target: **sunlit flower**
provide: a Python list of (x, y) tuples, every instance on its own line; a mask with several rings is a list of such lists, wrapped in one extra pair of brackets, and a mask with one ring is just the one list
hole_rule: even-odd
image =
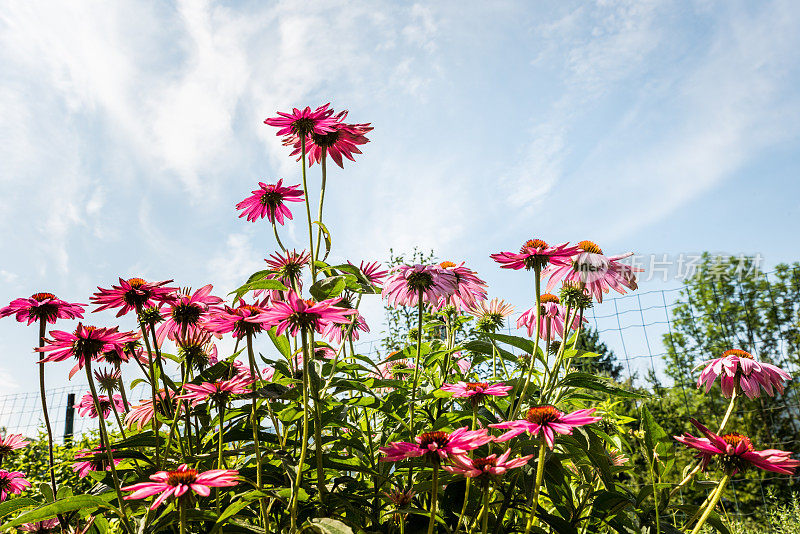
[(519, 253), (505, 252), (496, 253), (489, 256), (501, 265), (501, 268), (519, 270), (524, 268), (529, 270), (535, 267), (540, 269), (551, 263), (555, 265), (568, 265), (573, 255), (578, 252), (578, 247), (573, 246), (571, 247), (566, 243), (554, 246), (550, 246), (544, 241), (540, 239), (531, 239), (522, 246)]
[(200, 326), (210, 307), (220, 304), (222, 299), (210, 294), (213, 288), (212, 284), (207, 284), (190, 295), (188, 290), (178, 294), (177, 300), (169, 305), (167, 320), (158, 327), (157, 334), (158, 344), (162, 344), (167, 337), (172, 340), (176, 339), (176, 333)]
[[(91, 394), (87, 393), (82, 397), (80, 402), (74, 406), (79, 410), (79, 415), (83, 417), (98, 418), (97, 409), (95, 405), (94, 400)], [(105, 395), (98, 395), (98, 403), (104, 419), (108, 418), (113, 408), (111, 399)], [(124, 411), (124, 405), (120, 394), (115, 394), (112, 398), (118, 412)]]
[(17, 527), (17, 530), (34, 534), (54, 534), (61, 531), (59, 520), (56, 518), (53, 519), (45, 520), (32, 523), (27, 523)]
[(303, 109), (294, 108), (291, 113), (277, 112), (278, 116), (266, 119), (263, 123), (280, 128), (276, 135), (281, 136), (287, 135), (290, 136), (295, 135), (301, 137), (308, 136), (313, 133), (319, 135), (323, 135), (334, 130), (337, 120), (332, 117), (334, 111), (329, 108), (329, 103), (312, 111), (309, 106)]
[(15, 315), (17, 322), (25, 322), (29, 325), (37, 321), (44, 320), (53, 325), (57, 319), (68, 319), (83, 318), (85, 304), (69, 303), (57, 298), (52, 293), (37, 293), (28, 298), (19, 298), (11, 301), (9, 305), (0, 309), (0, 318)]
[(454, 384), (443, 384), (440, 389), (446, 392), (452, 393), (454, 398), (466, 398), (473, 402), (478, 403), (482, 401), (488, 396), (507, 396), (509, 391), (514, 388), (501, 383), (495, 384), (491, 384), (484, 382), (468, 382), (460, 381)]
[[(353, 154), (362, 154), (358, 147), (369, 142), (366, 136), (373, 129), (369, 123), (359, 124), (350, 124), (342, 122), (349, 112), (343, 111), (332, 117), (335, 121), (331, 126), (331, 131), (324, 133), (311, 133), (306, 145), (309, 166), (321, 161), (323, 148), (339, 167), (343, 168), (343, 157), (355, 162)], [(284, 145), (293, 147), (292, 156), (300, 155), (302, 147), (300, 136), (294, 135), (284, 140)]]
[(31, 486), (31, 483), (25, 479), (25, 473), (13, 471), (0, 470), (0, 502), (4, 502), (8, 498), (9, 494), (20, 494), (22, 491)]
[(616, 467), (620, 467), (626, 464), (630, 460), (623, 452), (615, 448), (613, 448), (605, 451), (608, 460), (610, 464)]
[(219, 381), (214, 383), (206, 382), (199, 384), (184, 383), (184, 389), (188, 392), (178, 396), (178, 398), (190, 400), (195, 404), (209, 400), (215, 403), (226, 403), (231, 396), (236, 395), (247, 394), (251, 392), (250, 385), (254, 382), (249, 377), (249, 371), (247, 377), (237, 376), (232, 379)]
[[(72, 469), (78, 474), (79, 478), (85, 478), (90, 472), (103, 471), (110, 471), (111, 469), (105, 449), (101, 447), (94, 449), (82, 449), (75, 452), (75, 460), (82, 460), (73, 462)], [(114, 458), (114, 466), (119, 465), (121, 459)], [(117, 452), (113, 449), (110, 449), (112, 453)]]
[(259, 181), (259, 189), (252, 191), (253, 194), (237, 204), (235, 209), (242, 210), (240, 218), (246, 216), (247, 220), (254, 222), (260, 219), (266, 218), (272, 223), (284, 224), (284, 218), (293, 219), (292, 214), (285, 202), (301, 202), (304, 198), (303, 190), (299, 188), (299, 184), (291, 186), (283, 186), (280, 178), (276, 184), (266, 184)]
[(348, 330), (351, 332), (349, 337), (353, 340), (359, 340), (359, 330), (365, 332), (371, 332), (363, 316), (356, 311), (354, 315), (355, 325), (351, 327), (351, 320), (344, 324), (338, 323), (331, 323), (326, 326), (321, 335), (331, 342), (339, 344), (343, 341)]
[(541, 431), (549, 448), (554, 448), (555, 433), (570, 435), (574, 427), (593, 423), (601, 420), (601, 418), (592, 416), (596, 409), (583, 409), (566, 414), (549, 405), (531, 407), (527, 412), (525, 419), (505, 422), (488, 425), (493, 428), (507, 429), (509, 430), (494, 440), (498, 442), (505, 442), (525, 432), (535, 437)]
[(461, 352), (455, 352), (452, 356), (455, 366), (452, 370), (452, 372), (456, 372), (456, 368), (461, 375), (466, 374), (472, 367), (472, 362), (470, 358), (466, 356), (463, 356)]
[(706, 437), (698, 438), (687, 433), (682, 436), (673, 436), (676, 440), (699, 451), (698, 457), (702, 459), (702, 466), (705, 470), (712, 458), (716, 457), (727, 474), (735, 474), (752, 465), (764, 470), (784, 474), (793, 474), (796, 468), (800, 465), (800, 461), (791, 458), (792, 452), (771, 449), (756, 451), (748, 437), (737, 433), (731, 433), (720, 436), (714, 433), (694, 419), (690, 419), (691, 423)]
[(132, 406), (125, 418), (125, 425), (132, 429), (135, 425), (138, 431), (151, 423), (156, 411), (162, 416), (166, 416), (166, 402), (170, 401), (172, 405), (172, 411), (174, 412), (176, 405), (175, 399), (172, 393), (167, 393), (163, 390), (157, 392), (157, 400), (155, 408), (151, 399), (143, 400), (137, 406)]
[(119, 285), (112, 285), (111, 289), (105, 289), (98, 287), (98, 292), (94, 293), (90, 299), (93, 304), (100, 305), (95, 312), (113, 308), (122, 308), (116, 313), (117, 318), (131, 311), (138, 312), (147, 307), (156, 306), (160, 304), (170, 302), (173, 294), (177, 291), (178, 287), (165, 287), (171, 280), (151, 283), (139, 278), (132, 278), (125, 280), (119, 277)]
[(729, 399), (737, 387), (751, 399), (758, 397), (762, 388), (770, 396), (774, 395), (773, 388), (782, 394), (784, 390), (784, 381), (790, 379), (790, 375), (781, 369), (769, 363), (756, 361), (751, 354), (739, 349), (732, 349), (726, 351), (718, 358), (702, 362), (699, 366), (705, 366), (698, 379), (697, 388), (705, 385), (706, 393), (708, 393), (719, 375), (722, 394)]
[(215, 344), (210, 341), (213, 337), (211, 333), (202, 328), (193, 328), (187, 330), (185, 333), (180, 331), (176, 333), (176, 342), (179, 354), (188, 365), (200, 372), (217, 363), (218, 352)]
[(232, 332), (234, 337), (241, 338), (246, 337), (247, 334), (256, 334), (262, 332), (262, 326), (266, 321), (264, 314), (266, 309), (257, 305), (249, 305), (241, 301), (237, 307), (233, 308), (226, 305), (220, 309), (212, 310), (204, 320), (202, 326), (209, 331), (214, 333), (221, 334)]
[[(546, 293), (540, 296), (541, 306), (539, 317), (539, 335), (541, 339), (553, 339), (555, 334), (564, 339), (564, 329), (566, 318), (566, 310), (559, 302), (559, 298), (552, 294)], [(529, 336), (533, 336), (536, 329), (536, 311), (535, 306), (522, 314), (517, 321), (517, 328), (526, 328)], [(576, 313), (572, 321), (572, 330), (577, 330), (581, 320)], [(588, 322), (587, 318), (582, 318), (583, 322)]]
[(111, 370), (107, 369), (99, 369), (94, 371), (95, 380), (96, 380), (99, 386), (100, 390), (107, 394), (113, 393), (115, 391), (119, 390), (119, 382), (121, 375), (121, 371), (118, 369)]
[(472, 478), (489, 478), (503, 475), (508, 470), (526, 465), (533, 456), (533, 454), (509, 460), (508, 459), (512, 449), (508, 449), (500, 456), (493, 454), (487, 457), (479, 457), (471, 458), (464, 456), (457, 456), (453, 458), (453, 465), (444, 465), (444, 469), (451, 473), (460, 474)]
[(301, 299), (294, 291), (288, 291), (286, 300), (281, 302), (273, 302), (271, 306), (264, 314), (267, 320), (265, 324), (276, 326), (276, 334), (280, 337), (287, 329), (292, 336), (296, 336), (301, 329), (308, 330), (314, 330), (321, 333), (331, 324), (346, 324), (350, 322), (349, 316), (355, 314), (356, 310), (344, 308), (337, 306), (341, 299), (330, 299), (319, 302)]
[(159, 494), (149, 509), (154, 510), (171, 496), (178, 498), (190, 491), (205, 497), (209, 495), (212, 487), (230, 487), (238, 484), (238, 471), (223, 469), (205, 471), (201, 473), (194, 469), (189, 468), (186, 464), (182, 464), (175, 471), (160, 471), (150, 476), (151, 482), (147, 482), (130, 485), (122, 488), (123, 491), (133, 491), (131, 495), (124, 497), (125, 500), (142, 499)]
[(310, 254), (305, 251), (298, 252), (293, 249), (291, 252), (287, 251), (283, 254), (279, 252), (270, 255), (270, 257), (264, 260), (267, 264), (269, 269), (279, 281), (289, 288), (301, 288), (301, 277), (303, 268), (310, 263)]
[[(360, 270), (371, 284), (378, 286), (381, 285), (384, 279), (388, 274), (388, 270), (384, 270), (379, 262), (367, 262), (361, 261), (359, 267)], [(349, 264), (355, 266), (355, 265), (348, 261)]]
[(449, 261), (439, 263), (439, 267), (452, 273), (455, 277), (455, 284), (454, 289), (451, 295), (441, 297), (434, 309), (439, 310), (447, 306), (454, 306), (457, 310), (466, 311), (475, 307), (478, 302), (485, 301), (487, 297), (486, 288), (486, 282), (479, 278), (476, 272), (464, 266), (464, 261), (459, 265)]
[(13, 451), (26, 446), (31, 443), (19, 434), (8, 434), (3, 437), (0, 437), (0, 462), (7, 456), (10, 455)]
[(459, 456), (464, 456), (469, 451), (477, 448), (493, 440), (486, 429), (470, 431), (465, 426), (450, 433), (439, 431), (426, 432), (415, 438), (415, 443), (403, 442), (393, 442), (389, 446), (379, 448), (384, 455), (379, 461), (398, 461), (408, 458), (424, 456), (428, 459), (437, 463), (443, 460), (451, 460)]
[(511, 315), (514, 310), (513, 306), (498, 298), (493, 298), (490, 302), (482, 301), (477, 302), (475, 306), (468, 311), (476, 318), (476, 327), (483, 332), (493, 333), (503, 328), (505, 324), (505, 318)]
[(392, 268), (388, 279), (383, 286), (382, 297), (387, 299), (389, 305), (393, 307), (402, 306), (416, 306), (421, 293), (423, 303), (436, 306), (440, 299), (453, 295), (457, 285), (455, 273), (436, 265), (417, 265), (400, 265)]
[(51, 340), (47, 340), (48, 343), (37, 351), (51, 353), (40, 361), (45, 362), (53, 362), (66, 360), (71, 357), (78, 360), (77, 369), (83, 368), (86, 360), (95, 358), (103, 352), (114, 351), (120, 354), (121, 359), (128, 360), (124, 352), (124, 345), (131, 340), (131, 334), (126, 332), (119, 332), (117, 328), (99, 328), (92, 326), (85, 326), (80, 322), (73, 333), (61, 331), (50, 331)]
[(602, 302), (603, 294), (612, 289), (621, 294), (626, 294), (625, 289), (637, 290), (636, 272), (644, 270), (620, 262), (619, 260), (632, 256), (633, 252), (615, 256), (605, 256), (599, 246), (590, 241), (581, 241), (578, 245), (578, 252), (569, 262), (550, 265), (543, 271), (542, 276), (550, 276), (547, 286), (547, 291), (551, 291), (559, 281), (563, 280), (569, 282), (580, 283), (598, 302)]

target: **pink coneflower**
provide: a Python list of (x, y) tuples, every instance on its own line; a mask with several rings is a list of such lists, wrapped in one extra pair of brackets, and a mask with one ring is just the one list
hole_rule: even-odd
[(548, 446), (552, 449), (554, 445), (555, 433), (571, 435), (574, 427), (593, 423), (601, 420), (601, 418), (592, 416), (596, 409), (583, 409), (566, 414), (549, 405), (531, 407), (528, 411), (525, 419), (505, 422), (488, 425), (493, 428), (509, 429), (509, 431), (496, 438), (496, 442), (505, 442), (525, 432), (535, 436), (541, 431)]
[(458, 368), (458, 372), (462, 375), (466, 374), (472, 367), (472, 361), (468, 356), (463, 356), (461, 352), (455, 352), (452, 357), (455, 364), (455, 368), (453, 368), (451, 372), (455, 372)]
[(37, 321), (44, 320), (54, 325), (57, 319), (68, 319), (83, 318), (85, 304), (69, 303), (57, 298), (52, 293), (36, 293), (29, 298), (19, 298), (11, 301), (9, 305), (0, 309), (0, 318), (15, 315), (18, 322), (25, 322), (29, 325)]
[[(539, 316), (539, 334), (541, 339), (554, 339), (553, 333), (564, 339), (564, 329), (566, 318), (566, 310), (560, 303), (558, 297), (552, 294), (546, 293), (540, 296), (541, 308)], [(528, 310), (521, 315), (517, 322), (517, 328), (526, 328), (529, 336), (533, 336), (536, 329), (536, 318), (537, 316), (535, 307)], [(572, 330), (577, 330), (580, 323), (580, 318), (576, 314), (572, 321)], [(587, 318), (582, 318), (583, 322), (588, 322)]]
[(286, 251), (285, 255), (279, 252), (270, 255), (270, 257), (264, 260), (277, 279), (289, 288), (294, 288), (297, 283), (297, 288), (301, 288), (301, 277), (303, 268), (310, 263), (310, 254), (305, 251), (298, 252), (295, 250), (290, 251)]
[(380, 451), (386, 455), (379, 461), (398, 461), (408, 458), (424, 456), (428, 459), (437, 463), (443, 460), (449, 460), (459, 456), (464, 456), (469, 451), (477, 448), (494, 440), (485, 429), (470, 431), (465, 426), (450, 433), (439, 431), (426, 432), (415, 438), (415, 443), (403, 442), (393, 442), (387, 447), (381, 447)]
[(0, 438), (0, 461), (17, 449), (23, 448), (29, 444), (30, 442), (25, 439), (21, 434), (8, 434), (5, 436)]
[(555, 265), (568, 265), (571, 259), (578, 251), (578, 247), (574, 246), (570, 247), (567, 243), (551, 246), (541, 239), (531, 239), (522, 246), (519, 253), (503, 252), (489, 255), (492, 259), (501, 264), (501, 268), (519, 270), (523, 268), (529, 270), (535, 267), (540, 269), (551, 263)]
[(170, 305), (168, 319), (160, 325), (157, 331), (157, 337), (159, 345), (167, 338), (174, 340), (177, 333), (198, 327), (202, 323), (204, 316), (210, 308), (223, 302), (221, 298), (211, 295), (213, 285), (209, 284), (189, 295), (187, 290), (179, 294), (175, 302)]
[(137, 405), (132, 407), (126, 416), (124, 421), (126, 426), (133, 428), (134, 424), (140, 430), (151, 423), (156, 411), (163, 416), (167, 414), (165, 406), (168, 401), (172, 403), (172, 410), (174, 413), (175, 405), (174, 397), (171, 393), (167, 393), (163, 390), (159, 390), (156, 395), (157, 399), (156, 405), (153, 404), (152, 399), (143, 400)]
[(773, 388), (782, 394), (784, 390), (784, 381), (790, 379), (790, 375), (781, 369), (769, 363), (756, 361), (751, 354), (739, 349), (732, 349), (726, 351), (718, 358), (702, 362), (699, 366), (705, 366), (698, 379), (697, 385), (698, 389), (705, 384), (707, 394), (719, 375), (722, 394), (729, 399), (737, 386), (751, 399), (758, 397), (762, 387), (769, 396), (774, 396)]
[(17, 527), (17, 530), (34, 534), (54, 534), (61, 531), (59, 520), (56, 518), (32, 523), (27, 523)]
[(0, 502), (4, 502), (8, 498), (9, 494), (20, 494), (22, 491), (31, 486), (31, 483), (25, 479), (25, 473), (15, 471), (11, 472), (4, 470), (0, 470)]
[(142, 309), (171, 301), (172, 295), (178, 287), (164, 287), (174, 280), (169, 280), (151, 283), (139, 278), (134, 277), (126, 280), (119, 278), (119, 285), (112, 285), (111, 289), (105, 289), (98, 287), (98, 292), (94, 293), (90, 299), (93, 304), (100, 305), (95, 312), (113, 308), (122, 308), (116, 313), (117, 318), (131, 311), (140, 312)]
[(332, 116), (333, 110), (329, 109), (329, 103), (312, 111), (309, 106), (303, 109), (294, 108), (291, 113), (277, 112), (279, 116), (265, 119), (264, 123), (268, 125), (280, 128), (276, 135), (281, 136), (287, 135), (290, 136), (295, 135), (300, 137), (304, 137), (313, 133), (321, 135), (334, 131), (335, 126), (337, 122)]
[(479, 403), (484, 400), (486, 396), (507, 396), (509, 391), (514, 388), (501, 383), (495, 384), (491, 384), (484, 382), (468, 382), (460, 381), (454, 384), (443, 384), (440, 389), (446, 392), (452, 393), (454, 398), (466, 398), (475, 403)]
[(687, 433), (682, 436), (673, 436), (676, 440), (699, 451), (703, 469), (707, 468), (710, 461), (714, 457), (718, 458), (726, 474), (733, 475), (751, 465), (755, 466), (763, 470), (784, 474), (793, 474), (796, 468), (800, 465), (800, 461), (791, 458), (792, 452), (771, 449), (756, 451), (748, 437), (737, 433), (731, 433), (720, 436), (714, 433), (694, 419), (690, 419), (691, 423), (706, 437), (698, 438)]
[(275, 302), (264, 314), (267, 319), (266, 324), (276, 326), (276, 334), (280, 337), (287, 329), (292, 336), (296, 336), (300, 329), (313, 330), (322, 333), (331, 324), (346, 324), (350, 322), (349, 316), (355, 314), (356, 310), (344, 308), (337, 306), (341, 299), (330, 299), (319, 302), (301, 299), (294, 291), (288, 291), (286, 300), (281, 302)]
[(131, 340), (131, 334), (126, 332), (119, 332), (117, 328), (99, 328), (79, 323), (76, 329), (73, 333), (61, 331), (50, 331), (51, 340), (46, 340), (50, 343), (36, 350), (43, 352), (51, 353), (40, 361), (45, 362), (63, 361), (71, 357), (78, 359), (77, 369), (83, 368), (86, 360), (95, 358), (103, 352), (114, 351), (120, 354), (121, 359), (128, 360), (124, 352), (124, 345)]
[(119, 381), (121, 376), (121, 372), (118, 368), (113, 370), (107, 369), (99, 369), (94, 371), (94, 376), (101, 391), (107, 394), (111, 394), (115, 391), (119, 390)]
[(416, 306), (421, 292), (423, 302), (434, 306), (438, 304), (439, 300), (453, 294), (457, 287), (456, 276), (452, 271), (436, 266), (416, 264), (412, 266), (408, 265), (399, 265), (391, 269), (389, 279), (385, 282), (382, 292), (382, 297), (387, 299), (389, 305), (395, 307), (403, 305), (408, 306)]
[[(382, 265), (378, 262), (367, 262), (361, 261), (359, 267), (360, 270), (371, 284), (376, 286), (380, 286), (387, 275), (389, 271), (382, 269)], [(348, 261), (349, 265), (355, 265)]]
[(293, 219), (291, 212), (284, 202), (301, 202), (304, 198), (303, 190), (299, 188), (299, 184), (291, 186), (283, 186), (280, 178), (276, 184), (266, 184), (259, 181), (259, 189), (252, 191), (253, 194), (237, 204), (235, 209), (242, 210), (240, 218), (246, 216), (247, 220), (254, 222), (260, 219), (266, 218), (272, 223), (284, 224), (284, 218)]
[[(91, 418), (98, 418), (97, 409), (95, 405), (94, 400), (91, 394), (87, 393), (82, 397), (80, 402), (74, 406), (78, 409), (80, 417), (86, 417), (87, 415)], [(107, 419), (112, 410), (112, 401), (107, 395), (98, 395), (98, 403), (104, 419)], [(111, 398), (118, 411), (124, 411), (124, 406), (121, 395), (116, 394)]]
[(257, 305), (249, 305), (241, 301), (236, 308), (232, 308), (226, 305), (222, 309), (212, 310), (204, 320), (202, 326), (209, 331), (214, 333), (221, 334), (232, 332), (234, 337), (239, 338), (246, 337), (247, 334), (256, 334), (262, 332), (262, 326), (266, 321), (264, 313), (267, 309)]
[(484, 332), (493, 333), (504, 327), (506, 318), (512, 314), (515, 307), (498, 298), (494, 298), (487, 303), (484, 301), (477, 302), (475, 306), (468, 311), (476, 318), (476, 328)]
[[(85, 478), (90, 472), (103, 471), (110, 471), (111, 469), (107, 454), (104, 448), (100, 447), (95, 449), (82, 449), (75, 452), (75, 459), (80, 461), (73, 462), (72, 468), (78, 474), (79, 478)], [(114, 458), (114, 466), (118, 465), (123, 460)], [(115, 448), (110, 450), (112, 453), (116, 452)]]
[(452, 273), (455, 277), (455, 287), (451, 295), (441, 297), (434, 309), (440, 310), (447, 306), (453, 306), (458, 310), (466, 311), (475, 307), (478, 302), (486, 301), (487, 296), (486, 289), (486, 282), (479, 278), (476, 272), (464, 266), (464, 261), (459, 265), (449, 261), (439, 263), (439, 267)]
[(184, 333), (180, 331), (176, 334), (176, 344), (179, 350), (179, 354), (187, 364), (201, 372), (207, 368), (214, 365), (218, 362), (218, 352), (215, 344), (211, 342), (212, 334), (202, 328), (193, 328)]
[(175, 471), (160, 471), (150, 476), (151, 482), (147, 482), (135, 484), (121, 488), (125, 491), (134, 491), (131, 495), (124, 497), (125, 500), (142, 499), (159, 494), (149, 509), (154, 510), (167, 499), (172, 496), (178, 498), (190, 491), (205, 497), (209, 495), (211, 487), (230, 487), (238, 484), (238, 471), (225, 469), (211, 470), (200, 473), (196, 470), (189, 468), (186, 464), (182, 464)]
[(605, 451), (608, 460), (611, 465), (617, 467), (621, 467), (627, 463), (629, 459), (623, 452), (615, 448)]
[(625, 288), (633, 290), (637, 289), (636, 272), (640, 272), (644, 269), (635, 268), (620, 262), (619, 260), (632, 256), (632, 252), (615, 256), (605, 256), (599, 246), (590, 241), (581, 241), (578, 245), (578, 254), (569, 262), (561, 264), (553, 264), (543, 271), (543, 276), (550, 276), (547, 287), (547, 291), (551, 291), (560, 280), (581, 284), (598, 302), (602, 302), (603, 294), (612, 289), (621, 294), (626, 294)]
[[(335, 323), (331, 323), (323, 330), (322, 335), (332, 343), (341, 344), (345, 337), (345, 335), (350, 328), (350, 322), (343, 324)], [(354, 340), (359, 340), (359, 330), (366, 332), (371, 332), (363, 316), (355, 310), (355, 325), (353, 326), (349, 337)]]
[(526, 465), (533, 456), (532, 454), (511, 460), (508, 460), (511, 450), (507, 450), (499, 457), (495, 454), (485, 457), (471, 458), (463, 456), (456, 456), (453, 460), (455, 465), (445, 465), (444, 469), (451, 473), (463, 475), (470, 478), (487, 478), (501, 476), (508, 470)]
[(247, 377), (237, 375), (237, 376), (229, 380), (218, 381), (214, 383), (204, 382), (200, 384), (184, 384), (184, 388), (187, 392), (176, 398), (191, 400), (193, 405), (210, 400), (215, 403), (226, 402), (233, 395), (247, 394), (251, 392), (250, 386), (254, 381), (249, 378), (249, 371)]
[[(326, 133), (318, 133), (312, 132), (306, 146), (309, 166), (321, 161), (323, 148), (339, 167), (343, 168), (343, 157), (355, 162), (353, 154), (362, 154), (358, 146), (366, 144), (370, 140), (364, 135), (373, 130), (370, 123), (358, 124), (349, 124), (341, 122), (346, 118), (348, 112), (344, 111), (337, 114), (332, 118), (336, 121), (332, 125), (332, 130)], [(284, 140), (284, 145), (292, 145), (294, 149), (291, 154), (293, 156), (301, 154), (301, 141), (298, 135)]]

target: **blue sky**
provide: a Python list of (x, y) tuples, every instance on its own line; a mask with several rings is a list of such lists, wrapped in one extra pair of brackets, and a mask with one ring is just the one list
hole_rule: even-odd
[[(222, 295), (259, 267), (274, 247), (269, 226), (238, 220), (234, 207), (259, 181), (299, 183), (298, 167), (263, 119), (287, 108), (331, 102), (334, 109), (350, 109), (350, 120), (376, 126), (362, 156), (329, 176), (326, 219), (334, 235), (334, 260), (385, 259), (389, 249), (434, 248), (441, 259), (466, 260), (490, 283), (490, 293), (527, 308), (531, 282), (522, 274), (498, 270), (488, 259), (488, 253), (514, 249), (534, 234), (551, 242), (595, 240), (609, 253), (762, 253), (766, 266), (796, 259), (798, 203), (800, 6), (789, 1), (601, 1), (593, 2), (299, 2), (5, 2), (0, 19), (0, 303), (44, 289), (72, 301), (85, 302), (96, 285), (107, 287), (117, 276), (168, 279), (196, 287), (212, 282)], [(34, 331), (8, 319), (0, 322), (0, 385), (7, 392), (35, 390)], [(302, 211), (295, 209), (300, 223), (284, 231), (288, 246), (304, 246)], [(380, 300), (365, 302), (373, 338), (380, 337)], [(62, 385), (69, 364), (49, 371), (48, 385)], [(676, 287), (672, 280), (644, 282), (643, 290)], [(92, 322), (113, 325), (113, 315), (96, 314)]]

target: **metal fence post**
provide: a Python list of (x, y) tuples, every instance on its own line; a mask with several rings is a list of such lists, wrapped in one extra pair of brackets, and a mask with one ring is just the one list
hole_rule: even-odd
[(74, 428), (75, 395), (74, 393), (69, 393), (67, 397), (67, 402), (65, 419), (64, 440), (65, 445), (69, 444), (72, 440)]

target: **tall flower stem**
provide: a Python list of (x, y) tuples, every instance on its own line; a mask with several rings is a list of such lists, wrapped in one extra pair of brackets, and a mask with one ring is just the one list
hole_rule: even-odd
[(712, 495), (711, 500), (706, 507), (705, 510), (692, 531), (691, 534), (698, 534), (701, 530), (706, 521), (715, 508), (721, 497), (723, 492), (731, 477), (731, 474), (726, 474), (720, 481), (717, 487)]
[(438, 499), (438, 485), (439, 465), (437, 461), (433, 467), (433, 473), (431, 494), (430, 515), (427, 534), (433, 534), (436, 521)]
[(327, 152), (327, 148), (323, 147), (321, 150), (320, 166), (321, 164), (321, 188), (317, 219), (320, 224), (318, 228), (315, 257), (319, 258), (319, 251), (322, 238), (322, 228), (321, 224), (323, 219), (323, 206), (326, 186)]
[[(456, 527), (455, 534), (458, 534), (465, 514), (472, 482), (472, 477), (466, 477), (466, 485), (463, 503), (458, 519)], [(477, 420), (477, 403), (472, 403), (472, 418), (470, 428), (473, 432), (476, 428)], [(470, 452), (470, 457), (472, 453)]]
[[(423, 293), (421, 289), (418, 294), (418, 301), (417, 310), (418, 314), (417, 329), (417, 345), (411, 398), (409, 404), (409, 430), (411, 438), (415, 437), (414, 420), (414, 414), (416, 398), (416, 393), (418, 385), (420, 362), (421, 355), (422, 333), (423, 303)], [(410, 464), (408, 476), (408, 488), (412, 487), (413, 483), (413, 466)]]
[(126, 391), (124, 385), (124, 381), (120, 372), (120, 377), (118, 380), (118, 384), (124, 407), (126, 412), (130, 411), (130, 405), (127, 399)]
[[(47, 403), (45, 387), (45, 367), (42, 361), (44, 357), (44, 352), (39, 352), (39, 378), (40, 394), (44, 420), (48, 438), (48, 454), (50, 483), (55, 496), (57, 490), (54, 469), (54, 451), (52, 427), (50, 421)], [(46, 327), (46, 319), (41, 317), (39, 327), (39, 348), (43, 347), (45, 343)]]
[(302, 179), (307, 217), (309, 237), (309, 251), (312, 276), (312, 281), (316, 283), (316, 271), (313, 234), (312, 222), (309, 197), (307, 184), (306, 159), (306, 135), (301, 133), (301, 157)]
[(183, 498), (179, 496), (178, 500), (179, 516), (179, 528), (180, 534), (186, 534), (186, 505)]
[[(315, 458), (317, 478), (317, 494), (318, 500), (322, 503), (325, 490), (325, 479), (322, 459), (323, 451), (321, 405), (320, 384), (319, 377), (313, 381), (311, 376), (309, 376), (310, 393), (313, 395), (314, 409), (314, 428)], [(311, 348), (310, 352), (313, 356), (314, 339), (313, 332), (309, 332)], [(309, 360), (309, 364), (305, 369), (310, 369), (314, 361)]]
[(541, 433), (539, 451), (534, 491), (530, 513), (526, 528), (525, 533), (528, 534), (535, 523), (538, 506), (539, 497), (543, 478), (545, 461), (547, 448), (543, 432)]
[(540, 278), (541, 270), (540, 266), (534, 265), (536, 304), (536, 314), (535, 341), (534, 352), (530, 358), (528, 372), (522, 389), (519, 395), (519, 399), (513, 410), (511, 415), (507, 420), (514, 420), (517, 416), (522, 405), (523, 405), (532, 376), (538, 351), (540, 336), (541, 295), (541, 282)]
[(279, 237), (277, 230), (277, 226), (275, 222), (273, 220), (272, 224), (273, 232), (274, 232), (274, 236), (278, 245), (282, 251), (286, 252), (286, 248), (283, 244)]
[[(221, 470), (226, 468), (223, 457), (223, 433), (225, 409), (225, 400), (221, 399), (218, 402), (219, 423), (218, 442), (218, 455), (217, 468)], [(216, 513), (219, 514), (221, 510), (221, 505), (219, 492), (219, 488), (215, 488), (216, 506)]]
[(309, 397), (308, 372), (307, 368), (311, 358), (309, 352), (305, 329), (300, 331), (303, 353), (304, 368), (302, 373), (303, 385), (303, 412), (301, 448), (300, 458), (298, 463), (296, 479), (292, 491), (292, 498), (290, 504), (291, 532), (297, 532), (297, 513), (299, 494), (302, 481), (302, 471), (307, 455), (307, 451), (309, 428)]
[[(148, 339), (144, 324), (140, 323), (142, 333), (142, 337), (144, 341), (148, 356), (149, 380), (151, 387), (152, 401), (154, 412), (152, 420), (152, 429), (154, 437), (155, 447), (156, 465), (160, 467), (160, 439), (158, 427), (158, 403), (157, 394), (156, 373), (152, 351)], [(169, 396), (166, 390), (165, 395)]]
[(487, 534), (488, 530), (488, 526), (489, 510), (491, 489), (490, 484), (486, 483), (484, 488), (483, 495), (483, 500), (481, 530), (482, 534)]
[(91, 357), (85, 357), (85, 369), (90, 390), (98, 416), (101, 442), (102, 447), (106, 453), (112, 475), (112, 478), (120, 509), (124, 518), (124, 526), (126, 530), (130, 530), (129, 525), (129, 521), (126, 510), (126, 502), (123, 498), (111, 448), (105, 423), (105, 419), (99, 401), (91, 370)]
[[(257, 415), (257, 393), (258, 384), (256, 379), (257, 373), (252, 341), (252, 332), (248, 331), (246, 335), (247, 347), (251, 377), (253, 379), (252, 390), (251, 417), (251, 424), (253, 436), (256, 466), (256, 484), (259, 491), (263, 491), (262, 468), (259, 434), (259, 423)], [(267, 505), (265, 496), (259, 499), (260, 505), (262, 522), (265, 526), (267, 519), (267, 514), (266, 509)]]

